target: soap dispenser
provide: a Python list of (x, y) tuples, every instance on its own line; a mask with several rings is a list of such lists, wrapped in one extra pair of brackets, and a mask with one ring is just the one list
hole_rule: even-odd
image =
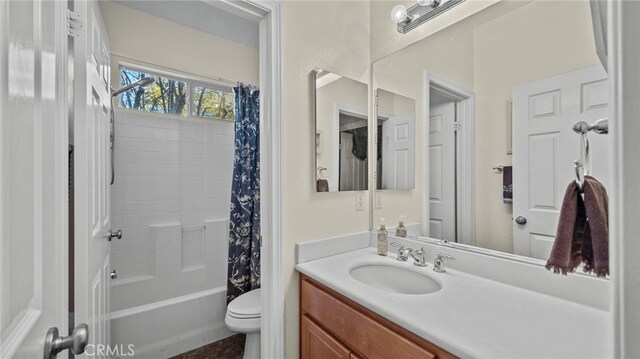
[(396, 229), (396, 236), (404, 238), (408, 237), (407, 236), (407, 229), (404, 224), (404, 216), (400, 216), (400, 220), (398, 225)]
[(379, 255), (383, 256), (387, 256), (388, 250), (388, 233), (385, 226), (384, 222), (384, 218), (381, 218), (381, 222), (379, 231), (378, 232), (377, 251)]

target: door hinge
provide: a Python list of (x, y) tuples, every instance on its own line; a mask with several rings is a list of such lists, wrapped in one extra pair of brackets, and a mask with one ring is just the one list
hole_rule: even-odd
[(81, 18), (79, 14), (73, 11), (67, 9), (67, 32), (68, 36), (76, 38), (82, 36), (84, 29), (84, 25), (80, 19)]
[(454, 130), (456, 131), (460, 131), (462, 126), (460, 122), (459, 121), (455, 121), (454, 124)]

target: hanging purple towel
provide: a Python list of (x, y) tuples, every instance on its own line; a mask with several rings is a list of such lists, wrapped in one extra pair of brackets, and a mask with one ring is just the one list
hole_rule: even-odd
[(513, 199), (512, 178), (512, 166), (503, 166), (503, 203), (512, 203)]
[(609, 275), (609, 256), (608, 241), (609, 237), (608, 224), (608, 196), (605, 188), (601, 183), (591, 176), (585, 176), (584, 189), (584, 200), (581, 196), (574, 180), (567, 188), (561, 209), (555, 240), (548, 260), (546, 264), (546, 268), (565, 275), (576, 270), (580, 263), (584, 263), (583, 272), (593, 273), (600, 277)]

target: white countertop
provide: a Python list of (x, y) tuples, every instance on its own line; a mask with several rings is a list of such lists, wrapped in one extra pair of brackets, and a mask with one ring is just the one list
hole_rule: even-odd
[[(405, 262), (396, 261), (392, 252), (386, 257), (378, 256), (374, 248), (369, 247), (295, 265), (297, 270), (378, 314), (459, 357), (468, 358), (604, 358), (610, 353), (610, 329), (608, 312), (602, 310), (449, 269), (444, 273), (435, 273), (431, 262), (425, 269), (414, 266), (412, 260)], [(350, 269), (363, 263), (395, 265), (427, 274), (441, 283), (442, 289), (434, 293), (419, 295), (393, 293), (365, 285), (349, 275)]]

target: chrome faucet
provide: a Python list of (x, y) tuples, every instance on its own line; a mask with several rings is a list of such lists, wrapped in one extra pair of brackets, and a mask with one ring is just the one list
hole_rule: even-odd
[(403, 244), (400, 244), (396, 242), (392, 242), (391, 245), (395, 247), (398, 247), (396, 260), (406, 262), (410, 255), (414, 260), (414, 265), (422, 267), (426, 267), (426, 253), (423, 247), (418, 250), (415, 250), (409, 247), (405, 248)]
[(433, 270), (439, 273), (445, 273), (446, 271), (445, 266), (444, 264), (445, 260), (454, 260), (455, 258), (449, 255), (444, 255), (440, 253), (437, 253), (437, 255), (434, 261), (434, 265)]
[(421, 267), (425, 267), (427, 266), (426, 259), (426, 253), (423, 247), (418, 250), (412, 251), (410, 253), (414, 260), (414, 265)]
[(397, 251), (397, 255), (396, 259), (399, 261), (406, 261), (410, 257), (409, 256), (413, 251), (413, 249), (409, 248), (405, 248), (404, 245), (396, 242), (392, 242), (391, 245), (395, 247), (398, 247)]

